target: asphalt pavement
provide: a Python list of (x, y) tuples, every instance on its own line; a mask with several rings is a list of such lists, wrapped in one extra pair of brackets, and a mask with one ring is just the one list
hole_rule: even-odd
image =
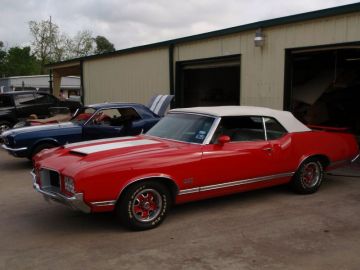
[(50, 269), (54, 270), (61, 269), (193, 269), (303, 269), (329, 270), (360, 269), (360, 177), (349, 176), (327, 176), (318, 193), (310, 195), (295, 195), (285, 186), (249, 192), (226, 197), (175, 206), (163, 224), (154, 230), (139, 232), (131, 232), (119, 226), (112, 214), (85, 214), (72, 211), (61, 205), (46, 203), (41, 196), (32, 189), (32, 182), (29, 172), (32, 165), (26, 160), (14, 158), (0, 150), (0, 269)]

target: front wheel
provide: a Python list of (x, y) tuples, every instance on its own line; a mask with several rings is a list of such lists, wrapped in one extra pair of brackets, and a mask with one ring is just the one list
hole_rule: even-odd
[(12, 128), (12, 124), (10, 122), (6, 121), (0, 121), (0, 134), (3, 132), (8, 130)]
[(32, 159), (36, 154), (45, 149), (48, 149), (53, 148), (58, 146), (52, 143), (47, 142), (43, 142), (43, 143), (38, 144), (32, 151), (29, 157), (28, 157), (31, 161)]
[(170, 195), (168, 190), (165, 186), (158, 182), (152, 181), (142, 182), (134, 184), (124, 191), (125, 192), (118, 204), (116, 209), (116, 213), (121, 222), (128, 227), (135, 230), (143, 230), (155, 228), (157, 226), (164, 220), (170, 207)]
[(324, 173), (323, 167), (319, 160), (315, 158), (309, 158), (301, 164), (298, 170), (295, 174), (292, 180), (291, 185), (295, 192), (303, 194), (310, 194), (316, 192), (319, 188), (322, 182)]

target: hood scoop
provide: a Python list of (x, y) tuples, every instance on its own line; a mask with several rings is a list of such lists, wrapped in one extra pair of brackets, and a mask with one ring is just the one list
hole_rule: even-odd
[(71, 149), (70, 153), (77, 154), (87, 155), (105, 151), (112, 150), (120, 149), (124, 148), (128, 148), (137, 146), (141, 146), (155, 144), (159, 144), (160, 142), (152, 140), (144, 139), (140, 139), (142, 140), (138, 140), (119, 142), (100, 144), (82, 147)]

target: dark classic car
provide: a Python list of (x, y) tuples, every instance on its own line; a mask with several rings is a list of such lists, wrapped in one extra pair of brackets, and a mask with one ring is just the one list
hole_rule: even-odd
[(59, 100), (54, 96), (45, 92), (33, 91), (12, 91), (14, 92), (0, 93), (0, 133), (14, 126), (18, 122), (27, 118), (31, 115), (37, 115), (37, 117), (42, 118), (49, 116), (50, 114), (49, 108), (54, 107), (65, 107), (69, 108), (71, 112), (75, 112), (78, 108), (82, 107), (80, 103), (76, 101), (64, 100)]
[[(3, 141), (2, 147), (15, 157), (26, 157), (30, 159), (37, 153), (44, 149), (50, 148), (69, 143), (98, 139), (139, 134), (148, 130), (159, 121), (160, 116), (152, 111), (147, 107), (143, 105), (134, 103), (103, 103), (86, 106), (77, 111), (71, 121), (62, 123), (47, 125), (43, 125), (13, 129), (3, 132), (1, 136)], [(159, 113), (159, 106), (152, 109)]]

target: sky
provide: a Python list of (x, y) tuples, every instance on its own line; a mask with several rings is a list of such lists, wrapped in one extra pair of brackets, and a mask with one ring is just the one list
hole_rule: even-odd
[(32, 20), (38, 21), (47, 20), (51, 16), (53, 22), (59, 26), (61, 31), (73, 36), (79, 31), (88, 30), (92, 32), (93, 36), (102, 35), (115, 45), (115, 49), (122, 49), (212, 31), (259, 21), (353, 3), (358, 1), (343, 0), (262, 0), (137, 0), (0, 0), (0, 41), (7, 47), (30, 45), (32, 40), (28, 26), (28, 22)]

